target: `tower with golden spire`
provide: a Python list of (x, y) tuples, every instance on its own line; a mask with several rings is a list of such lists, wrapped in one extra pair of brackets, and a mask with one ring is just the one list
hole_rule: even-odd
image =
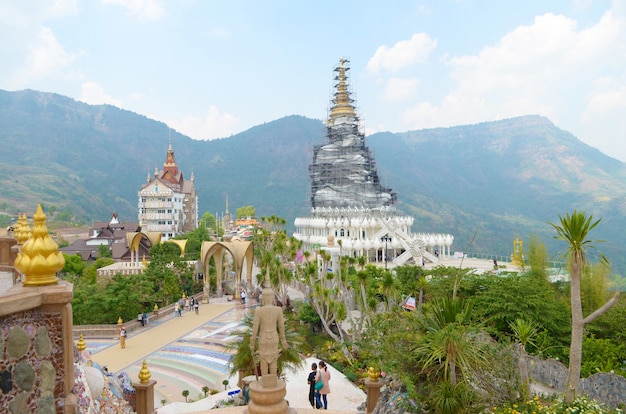
[[(424, 262), (437, 263), (439, 258), (434, 254), (437, 250), (442, 258), (449, 254), (453, 236), (448, 234), (412, 233), (413, 217), (401, 215), (396, 209), (397, 195), (391, 189), (384, 186), (379, 177), (375, 159), (366, 144), (364, 133), (360, 129), (360, 123), (348, 81), (349, 60), (341, 58), (334, 70), (335, 91), (333, 95), (326, 125), (326, 142), (314, 147), (312, 162), (309, 166), (311, 216), (295, 218), (295, 238), (302, 241), (304, 251), (314, 251), (321, 248), (330, 252), (334, 269), (339, 261), (339, 250), (345, 255), (361, 255), (376, 262), (390, 262), (393, 267), (410, 261), (421, 266)], [(341, 250), (334, 246), (341, 245)]]

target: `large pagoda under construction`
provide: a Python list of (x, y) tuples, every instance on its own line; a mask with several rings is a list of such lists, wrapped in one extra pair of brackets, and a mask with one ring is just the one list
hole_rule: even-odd
[(295, 225), (297, 229), (294, 236), (303, 242), (304, 249), (311, 251), (321, 248), (336, 249), (335, 240), (341, 247), (342, 255), (365, 256), (369, 262), (390, 262), (394, 265), (400, 265), (410, 260), (417, 264), (423, 264), (427, 261), (437, 263), (439, 255), (448, 256), (453, 239), (450, 234), (411, 233), (413, 217), (400, 215), (396, 210), (397, 194), (381, 184), (374, 158), (366, 145), (365, 136), (360, 130), (359, 122), (348, 82), (349, 62), (342, 58), (335, 70), (335, 92), (327, 122), (327, 142), (314, 147), (312, 163), (309, 167), (311, 182), (310, 199), (312, 216), (296, 218)]

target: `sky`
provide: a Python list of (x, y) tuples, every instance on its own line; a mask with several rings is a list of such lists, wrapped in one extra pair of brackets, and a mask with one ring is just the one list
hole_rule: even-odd
[(326, 120), (334, 85), (334, 68), (342, 57), (350, 61), (349, 81), (365, 134), (384, 131), (395, 132), (480, 123), (531, 114), (542, 115), (591, 146), (621, 161), (626, 161), (626, 0), (532, 0), (518, 1), (454, 0), (390, 1), (350, 0), (252, 0), (248, 1), (178, 0), (0, 0), (0, 89), (11, 91), (30, 89), (61, 94), (89, 104), (109, 104), (167, 123), (170, 127), (194, 139), (205, 140), (226, 137), (292, 114)]

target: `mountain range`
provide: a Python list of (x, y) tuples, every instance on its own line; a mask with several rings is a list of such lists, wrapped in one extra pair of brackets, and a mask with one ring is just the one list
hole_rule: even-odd
[[(166, 124), (110, 105), (89, 105), (61, 95), (31, 90), (11, 92), (0, 90), (0, 169), (0, 213), (34, 212), (37, 204), (55, 208), (56, 214), (78, 223), (108, 220), (114, 210), (124, 222), (137, 218), (137, 191), (156, 167), (161, 168), (171, 139), (177, 163), (187, 180), (193, 173), (199, 198), (199, 211), (220, 215), (225, 211), (227, 196), (231, 215), (238, 207), (252, 205), (260, 216), (276, 215), (286, 219), (291, 232), (295, 217), (308, 215), (310, 204), (308, 167), (312, 160), (313, 146), (327, 141), (323, 121), (293, 115), (259, 125), (231, 137), (208, 141), (194, 140), (170, 129)], [(603, 220), (590, 236), (606, 241), (597, 245), (609, 258), (614, 272), (626, 272), (626, 184), (626, 165), (587, 145), (568, 132), (560, 129), (545, 117), (530, 115), (480, 124), (393, 133), (377, 133), (367, 137), (367, 144), (373, 152), (383, 184), (398, 193), (400, 211), (416, 218), (412, 231), (454, 234), (453, 251), (510, 256), (516, 236), (526, 241), (532, 233), (538, 235), (551, 254), (558, 254), (566, 245), (552, 238), (555, 234), (548, 222), (558, 223), (559, 216), (578, 209)]]

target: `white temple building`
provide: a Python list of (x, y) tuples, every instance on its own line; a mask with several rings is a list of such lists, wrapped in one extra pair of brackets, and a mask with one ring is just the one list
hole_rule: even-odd
[(397, 196), (392, 190), (381, 185), (374, 158), (365, 143), (365, 136), (359, 129), (359, 122), (347, 82), (348, 61), (341, 58), (339, 66), (335, 68), (337, 84), (327, 123), (327, 143), (313, 147), (313, 163), (309, 167), (311, 182), (311, 216), (295, 218), (296, 231), (293, 236), (303, 242), (303, 249), (310, 252), (319, 249), (340, 249), (340, 256), (365, 256), (369, 263), (383, 263), (396, 266), (408, 263), (419, 265), (438, 262), (440, 257), (449, 258), (454, 237), (449, 234), (411, 233), (414, 217), (401, 215), (396, 209)]

